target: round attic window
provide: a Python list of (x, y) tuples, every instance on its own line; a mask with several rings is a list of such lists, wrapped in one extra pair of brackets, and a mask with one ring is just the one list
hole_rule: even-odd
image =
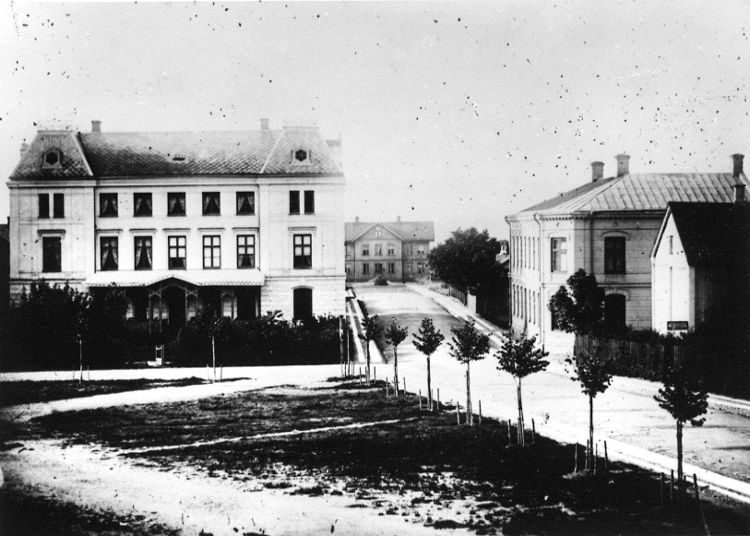
[(53, 166), (59, 164), (60, 158), (57, 152), (53, 151), (50, 151), (45, 155), (44, 159), (46, 164), (50, 166)]
[(305, 151), (300, 149), (295, 152), (295, 159), (301, 162), (305, 161), (307, 158), (307, 152)]

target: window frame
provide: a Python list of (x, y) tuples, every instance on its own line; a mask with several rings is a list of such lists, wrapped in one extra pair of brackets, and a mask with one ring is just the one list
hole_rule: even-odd
[(119, 267), (119, 244), (118, 237), (114, 236), (102, 236), (99, 241), (100, 251), (100, 271), (118, 271)]
[[(182, 217), (186, 216), (186, 196), (185, 192), (167, 192), (167, 217)], [(176, 209), (179, 203), (180, 209)], [(172, 203), (173, 198), (176, 202)]]
[(623, 236), (606, 236), (604, 239), (604, 271), (605, 275), (622, 275), (626, 274), (626, 264), (627, 256), (626, 252), (627, 246), (627, 239)]
[[(256, 267), (255, 254), (255, 250), (256, 246), (255, 241), (255, 235), (249, 234), (251, 235), (237, 235), (236, 243), (237, 249), (237, 269), (253, 269)], [(244, 256), (250, 259), (249, 265), (243, 265), (242, 260)], [(239, 243), (242, 239), (246, 240), (244, 244)], [(241, 253), (241, 249), (245, 249), (244, 253)]]
[[(185, 235), (172, 235), (167, 237), (168, 239), (168, 268), (171, 270), (180, 270), (187, 269), (186, 255), (187, 244)], [(175, 261), (182, 260), (181, 266)]]
[(203, 269), (221, 269), (221, 235), (202, 235)]
[(64, 193), (53, 193), (53, 218), (60, 219), (65, 217)]
[(300, 215), (300, 190), (289, 190), (289, 215)]
[(309, 215), (315, 214), (315, 190), (304, 190), (304, 214)]
[[(565, 273), (568, 271), (567, 262), (567, 237), (550, 237), (550, 269), (552, 273)], [(560, 248), (561, 245), (565, 247)]]
[(374, 263), (374, 272), (376, 275), (380, 275), (383, 274), (383, 263)]
[(118, 206), (118, 194), (110, 192), (100, 192), (99, 197), (99, 217), (106, 218), (117, 218), (119, 213)]
[[(308, 233), (295, 233), (293, 236), (293, 269), (312, 269), (312, 234)], [(308, 243), (304, 243), (307, 238)]]
[(362, 247), (362, 256), (370, 256), (370, 248), (369, 244), (363, 244)]
[[(153, 200), (152, 193), (148, 192), (135, 192), (133, 195), (133, 217), (152, 217), (153, 213)], [(140, 208), (144, 206), (148, 207), (146, 209)], [(139, 200), (141, 202), (139, 208)]]
[[(62, 273), (62, 250), (61, 246), (62, 242), (62, 237), (58, 236), (42, 236), (42, 273)], [(51, 254), (52, 258), (47, 257)], [(51, 263), (54, 259), (54, 264)]]
[(370, 273), (370, 267), (369, 263), (363, 263), (362, 267), (363, 269), (362, 271), (363, 275), (369, 275)]
[[(153, 238), (150, 236), (134, 236), (134, 269), (147, 271), (153, 269)], [(139, 266), (139, 250), (141, 250), (141, 257), (145, 252), (148, 266)], [(139, 248), (139, 241), (143, 241), (143, 243)]]
[[(236, 215), (255, 215), (255, 191), (237, 191), (236, 194)], [(244, 208), (246, 204), (249, 205), (249, 209)]]
[(221, 216), (221, 193), (217, 191), (212, 191), (210, 192), (202, 192), (202, 216)]
[(395, 274), (395, 262), (388, 262), (387, 265), (387, 273), (390, 274)]
[(38, 219), (50, 219), (50, 193), (39, 193), (38, 196)]

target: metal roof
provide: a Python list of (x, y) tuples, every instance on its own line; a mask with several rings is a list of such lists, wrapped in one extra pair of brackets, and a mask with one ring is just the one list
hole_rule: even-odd
[(90, 287), (106, 287), (114, 285), (120, 287), (146, 287), (173, 278), (198, 286), (262, 286), (265, 282), (265, 275), (257, 269), (221, 269), (219, 270), (136, 270), (98, 271), (85, 280), (85, 284)]
[(396, 235), (404, 241), (434, 241), (434, 223), (430, 221), (404, 222), (399, 221), (395, 222), (349, 222), (345, 223), (345, 241), (350, 242), (354, 241), (375, 226), (379, 225)]

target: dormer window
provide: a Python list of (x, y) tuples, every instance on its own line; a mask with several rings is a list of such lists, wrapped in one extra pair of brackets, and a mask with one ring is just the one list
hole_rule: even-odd
[(311, 164), (312, 151), (302, 149), (298, 149), (292, 152), (292, 164)]
[(42, 167), (47, 169), (54, 168), (61, 168), (62, 154), (59, 149), (50, 149), (44, 154), (43, 158)]

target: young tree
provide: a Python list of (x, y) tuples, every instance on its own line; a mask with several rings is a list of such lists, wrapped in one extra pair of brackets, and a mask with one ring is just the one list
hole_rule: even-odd
[(202, 331), (208, 334), (211, 340), (213, 376), (214, 382), (216, 382), (216, 340), (223, 338), (226, 333), (225, 322), (223, 317), (210, 307), (206, 307), (201, 311), (197, 317), (197, 323)]
[(576, 273), (569, 277), (567, 281), (568, 288), (561, 286), (551, 299), (548, 307), (555, 317), (560, 328), (568, 332), (573, 332), (577, 334), (587, 334), (592, 332), (594, 328), (603, 321), (605, 292), (598, 284), (594, 275), (587, 275), (584, 269), (579, 269)]
[(443, 334), (434, 327), (432, 319), (428, 318), (424, 318), (421, 323), (420, 329), (418, 333), (413, 335), (413, 343), (417, 350), (426, 355), (427, 361), (427, 382), (428, 408), (432, 409), (431, 368), (430, 360), (432, 355), (439, 347), (445, 338)]
[(386, 343), (393, 345), (394, 357), (394, 383), (397, 397), (399, 396), (398, 365), (397, 348), (406, 338), (408, 334), (408, 328), (399, 326), (394, 316), (392, 322), (386, 331)]
[(499, 364), (498, 369), (509, 373), (515, 378), (517, 386), (518, 420), (518, 444), (525, 447), (525, 438), (524, 431), (525, 427), (522, 400), (522, 379), (531, 374), (544, 370), (550, 363), (543, 358), (550, 355), (541, 348), (536, 348), (536, 337), (528, 338), (523, 334), (520, 339), (507, 338), (501, 350), (495, 354)]
[(489, 337), (476, 331), (474, 326), (474, 322), (465, 322), (463, 326), (459, 328), (453, 327), (451, 330), (454, 335), (449, 343), (451, 356), (463, 363), (466, 363), (466, 378), (467, 400), (466, 406), (467, 416), (467, 422), (473, 426), (471, 393), (470, 384), (470, 362), (472, 361), (484, 359), (489, 350)]
[(362, 323), (362, 338), (365, 342), (366, 358), (366, 371), (367, 385), (370, 385), (371, 369), (371, 365), (370, 342), (376, 339), (382, 332), (382, 327), (378, 315), (374, 315), (370, 317), (365, 314)]
[(699, 382), (689, 375), (685, 368), (680, 367), (668, 370), (663, 383), (664, 387), (659, 390), (659, 396), (654, 397), (660, 407), (668, 411), (676, 421), (677, 433), (678, 500), (681, 496), (683, 479), (683, 427), (685, 422), (689, 421), (694, 426), (702, 426), (706, 418), (697, 418), (706, 413), (708, 407), (707, 392)]
[(589, 354), (579, 351), (574, 358), (569, 358), (565, 361), (574, 367), (572, 380), (580, 383), (583, 393), (589, 397), (589, 448), (587, 454), (589, 468), (594, 468), (594, 436), (593, 403), (594, 398), (600, 393), (605, 392), (611, 383), (614, 367), (613, 363), (605, 357), (599, 349), (595, 348), (593, 352)]

